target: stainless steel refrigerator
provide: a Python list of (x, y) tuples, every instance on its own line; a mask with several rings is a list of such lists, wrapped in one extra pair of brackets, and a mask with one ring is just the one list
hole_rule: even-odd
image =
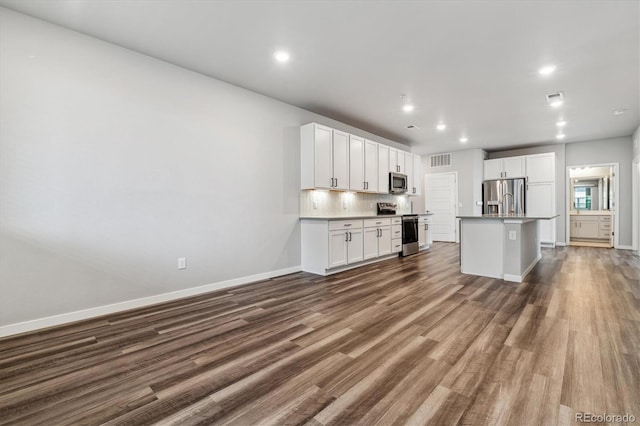
[(488, 180), (483, 182), (483, 214), (516, 215), (522, 215), (526, 214), (526, 206), (525, 202), (526, 194), (526, 178), (519, 178), (515, 179), (506, 179)]

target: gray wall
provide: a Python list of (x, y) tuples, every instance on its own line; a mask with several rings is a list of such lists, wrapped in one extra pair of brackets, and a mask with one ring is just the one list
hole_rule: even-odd
[[(0, 113), (0, 326), (289, 268), (300, 265), (299, 192), (299, 125), (315, 121), (392, 145), (404, 147), (309, 112), (169, 64), (0, 7)], [(187, 257), (188, 270), (177, 271), (177, 257)]]
[[(440, 173), (457, 172), (458, 180), (458, 203), (462, 205), (458, 207), (458, 213), (464, 215), (482, 214), (482, 207), (474, 205), (476, 201), (482, 201), (482, 188), (483, 172), (485, 152), (480, 149), (469, 149), (471, 150), (457, 151), (452, 153), (452, 163), (450, 167), (442, 167), (431, 169), (430, 164), (429, 155), (422, 156), (422, 171), (423, 175)], [(424, 187), (421, 196), (409, 197), (413, 202), (413, 212), (424, 212), (425, 206)], [(420, 183), (424, 186), (424, 175)]]
[(619, 163), (619, 196), (620, 204), (617, 209), (619, 217), (619, 245), (632, 247), (632, 166), (633, 150), (632, 137), (626, 137), (566, 144), (566, 167), (592, 164)]
[(554, 152), (556, 155), (556, 205), (557, 212), (560, 216), (556, 220), (556, 241), (562, 243), (566, 243), (565, 232), (566, 211), (565, 207), (565, 144), (554, 144), (528, 148), (502, 151), (496, 152), (488, 152), (488, 158), (490, 159), (524, 155), (529, 155)]

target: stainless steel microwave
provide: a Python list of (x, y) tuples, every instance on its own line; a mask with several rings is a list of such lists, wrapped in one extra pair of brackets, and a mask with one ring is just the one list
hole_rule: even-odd
[(389, 192), (393, 194), (401, 194), (406, 193), (408, 188), (407, 179), (407, 175), (398, 173), (390, 172), (389, 179)]

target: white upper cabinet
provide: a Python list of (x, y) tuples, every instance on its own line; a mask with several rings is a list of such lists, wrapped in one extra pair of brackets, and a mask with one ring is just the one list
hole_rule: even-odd
[[(314, 123), (301, 126), (301, 189), (324, 189), (389, 194), (389, 172), (408, 174), (409, 181), (415, 178), (415, 162), (414, 155), (364, 138)], [(418, 184), (412, 184), (416, 189), (415, 194), (419, 193)], [(409, 188), (409, 194), (414, 195), (413, 188)]]
[(506, 178), (526, 177), (525, 166), (525, 156), (520, 156), (518, 157), (511, 157), (503, 159), (503, 167), (505, 175), (503, 176)]
[(363, 191), (366, 189), (366, 185), (364, 175), (364, 139), (350, 134), (349, 139), (349, 189), (353, 191)]
[(364, 151), (364, 180), (366, 183), (365, 192), (371, 192), (375, 193), (379, 192), (379, 176), (378, 169), (379, 165), (378, 154), (378, 144), (369, 140), (365, 140)]
[(398, 150), (395, 148), (389, 148), (389, 162), (388, 171), (390, 172), (399, 173), (398, 156)]
[(389, 148), (390, 153), (389, 158), (389, 172), (407, 174), (407, 162), (412, 160), (412, 154), (404, 151), (399, 150), (395, 148)]
[(526, 156), (526, 166), (528, 181), (530, 183), (534, 183), (555, 182), (555, 153), (546, 153), (544, 154), (530, 155)]
[(320, 188), (349, 190), (349, 134), (314, 123), (310, 124), (301, 127), (301, 189), (307, 189)]
[(489, 160), (484, 160), (484, 180), (500, 179), (503, 175), (502, 159), (493, 159)]
[(309, 187), (329, 188), (333, 187), (333, 172), (332, 135), (332, 129), (319, 126), (315, 126), (313, 129), (313, 144), (315, 164), (314, 171), (314, 181)]
[(398, 166), (398, 172), (403, 174), (407, 174), (406, 163), (406, 156), (411, 154), (398, 150), (397, 162)]
[(389, 192), (389, 155), (390, 149), (387, 145), (378, 144), (378, 193), (382, 193), (385, 194)]
[(407, 176), (407, 195), (414, 195), (415, 189), (414, 183), (413, 162), (413, 158), (412, 154), (408, 153), (405, 157), (405, 172), (404, 172)]
[(334, 189), (338, 189), (347, 190), (349, 186), (349, 144), (348, 142), (349, 134), (335, 130), (333, 130), (333, 176), (335, 180)]
[(484, 165), (484, 180), (509, 178), (526, 177), (525, 162), (525, 156), (519, 156), (517, 157), (512, 157), (497, 159), (485, 160)]
[[(408, 195), (420, 195), (421, 191), (422, 170), (421, 163), (421, 157), (417, 155), (412, 154), (408, 154), (406, 158), (407, 162), (406, 161), (408, 180)], [(408, 164), (411, 163), (411, 166)]]

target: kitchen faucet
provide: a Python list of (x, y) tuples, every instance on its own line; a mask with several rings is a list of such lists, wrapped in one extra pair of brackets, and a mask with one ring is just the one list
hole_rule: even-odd
[[(512, 201), (512, 206), (513, 204), (513, 194), (508, 192), (505, 192), (503, 196), (503, 201), (508, 196), (510, 196)], [(516, 212), (512, 209), (507, 213), (512, 214)]]

